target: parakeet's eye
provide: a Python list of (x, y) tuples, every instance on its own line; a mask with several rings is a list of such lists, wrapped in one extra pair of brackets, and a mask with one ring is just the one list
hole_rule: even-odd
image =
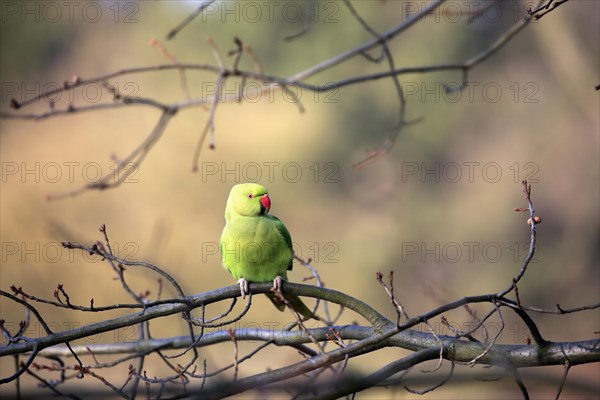
[(250, 192), (247, 196), (248, 199), (252, 199), (253, 197), (253, 196)]

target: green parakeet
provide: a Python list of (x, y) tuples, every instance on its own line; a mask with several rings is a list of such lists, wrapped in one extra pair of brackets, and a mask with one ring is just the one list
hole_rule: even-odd
[[(267, 189), (260, 185), (252, 183), (237, 184), (232, 188), (228, 198), (225, 213), (226, 224), (223, 230), (220, 241), (223, 267), (229, 271), (234, 278), (238, 280), (242, 297), (249, 293), (248, 282), (260, 283), (273, 281), (273, 290), (280, 293), (282, 279), (287, 279), (287, 271), (292, 269), (293, 254), (291, 237), (285, 225), (276, 217), (268, 214), (271, 204)], [(282, 294), (292, 308), (305, 318), (314, 318), (313, 314), (301, 300), (298, 296), (291, 294)], [(280, 311), (285, 310), (285, 304), (274, 294), (266, 294)]]

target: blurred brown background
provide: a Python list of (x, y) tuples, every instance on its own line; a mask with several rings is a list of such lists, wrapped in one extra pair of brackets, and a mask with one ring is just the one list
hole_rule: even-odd
[[(118, 256), (155, 263), (173, 275), (190, 295), (234, 284), (215, 253), (222, 228), (225, 200), (232, 185), (245, 180), (259, 181), (271, 191), (272, 212), (287, 224), (299, 255), (312, 260), (326, 286), (356, 296), (392, 318), (390, 302), (375, 280), (375, 272), (395, 270), (397, 294), (411, 316), (462, 296), (497, 291), (508, 285), (526, 254), (529, 235), (526, 214), (511, 209), (526, 206), (519, 181), (526, 178), (532, 183), (536, 210), (543, 219), (538, 231), (538, 252), (519, 288), (522, 302), (541, 307), (570, 307), (599, 302), (599, 97), (593, 87), (599, 83), (599, 2), (578, 0), (567, 3), (527, 28), (498, 53), (469, 73), (470, 86), (462, 93), (446, 94), (442, 85), (461, 82), (460, 72), (401, 75), (407, 99), (407, 119), (424, 119), (403, 129), (390, 154), (360, 170), (351, 166), (385, 141), (396, 120), (398, 101), (390, 79), (370, 82), (329, 93), (299, 92), (305, 113), (279, 91), (253, 102), (219, 105), (216, 116), (216, 150), (203, 149), (199, 173), (191, 173), (193, 151), (209, 113), (198, 107), (180, 111), (132, 178), (118, 188), (105, 191), (88, 191), (76, 197), (48, 202), (45, 196), (66, 192), (115, 170), (111, 156), (126, 157), (148, 134), (160, 116), (154, 108), (132, 106), (31, 121), (1, 119), (1, 289), (7, 291), (13, 284), (36, 296), (50, 298), (58, 283), (63, 283), (73, 303), (102, 305), (130, 301), (106, 263), (59, 247), (59, 241), (91, 242), (102, 239), (97, 227), (105, 223)], [(2, 112), (10, 112), (9, 99), (25, 100), (76, 75), (86, 79), (124, 68), (170, 63), (149, 41), (157, 37), (180, 62), (216, 64), (205, 39), (211, 36), (225, 58), (237, 35), (254, 49), (267, 74), (286, 77), (371, 39), (339, 2), (318, 3), (311, 32), (289, 43), (284, 38), (301, 30), (304, 22), (290, 7), (277, 3), (270, 14), (265, 2), (221, 3), (215, 14), (199, 17), (173, 40), (165, 43), (164, 35), (198, 6), (196, 2), (167, 2), (102, 2), (93, 7), (74, 6), (72, 19), (64, 2), (2, 2), (1, 38)], [(488, 14), (472, 22), (454, 12), (469, 10), (465, 2), (450, 2), (390, 43), (398, 67), (461, 62), (481, 52), (521, 16), (529, 2), (494, 2)], [(122, 76), (108, 81), (125, 92), (169, 102), (185, 100), (177, 71)], [(549, 341), (587, 340), (600, 330), (600, 316), (596, 311), (566, 316), (533, 315)], [(385, 31), (408, 16), (405, 2), (356, 2), (357, 11), (378, 31)], [(265, 299), (257, 299), (250, 313), (233, 328), (281, 326), (293, 317), (276, 312)], [(306, 80), (318, 84), (386, 69), (358, 57)], [(114, 316), (70, 312), (40, 307), (57, 331)], [(243, 375), (300, 359), (296, 354), (278, 351), (240, 367)], [(444, 387), (428, 398), (493, 396), (474, 381), (468, 386)], [(128, 280), (137, 291), (157, 292), (156, 275), (129, 267)], [(523, 324), (508, 313), (501, 343), (525, 343), (527, 332)], [(215, 75), (191, 71), (186, 75), (192, 96), (201, 98), (211, 86)], [(186, 334), (180, 318), (152, 324), (155, 337)], [(23, 318), (23, 309), (0, 297), (1, 318), (14, 325)], [(79, 89), (63, 95), (56, 107), (65, 108), (71, 95), (80, 105), (93, 103), (97, 94)], [(211, 370), (227, 362), (219, 354), (232, 351), (225, 346), (204, 350)], [(573, 369), (572, 378), (598, 382), (598, 364)], [(356, 369), (375, 367), (404, 353), (397, 350), (369, 358)], [(94, 339), (109, 342), (136, 338), (126, 330)], [(448, 318), (465, 329), (470, 316), (459, 310)], [(289, 279), (299, 282), (309, 273), (297, 264)], [(12, 359), (1, 359), (2, 377), (11, 373)], [(45, 112), (48, 104), (41, 103), (18, 112)], [(110, 94), (103, 88), (99, 102), (110, 102)], [(232, 93), (240, 83), (230, 80), (225, 89)], [(518, 393), (513, 385), (507, 385), (506, 398)], [(42, 331), (34, 322), (28, 334)], [(253, 69), (244, 57), (240, 68)], [(438, 320), (431, 325), (447, 333)], [(576, 390), (566, 398), (581, 398)], [(348, 312), (344, 323), (356, 318)], [(175, 295), (168, 289), (163, 298)]]

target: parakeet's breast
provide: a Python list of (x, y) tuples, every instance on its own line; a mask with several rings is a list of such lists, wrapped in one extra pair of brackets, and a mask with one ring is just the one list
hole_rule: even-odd
[(277, 219), (269, 216), (264, 216), (249, 217), (239, 216), (229, 219), (223, 231), (221, 238), (221, 252), (223, 266), (237, 279), (244, 278), (251, 282), (265, 282), (273, 280), (277, 275), (287, 279), (286, 272), (292, 261), (292, 255), (291, 240), (286, 239), (277, 224), (281, 224)]

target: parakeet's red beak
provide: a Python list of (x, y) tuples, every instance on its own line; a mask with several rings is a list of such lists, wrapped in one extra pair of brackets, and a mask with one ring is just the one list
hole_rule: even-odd
[(265, 209), (267, 213), (268, 213), (271, 207), (271, 203), (268, 194), (264, 194), (260, 199), (260, 203)]

